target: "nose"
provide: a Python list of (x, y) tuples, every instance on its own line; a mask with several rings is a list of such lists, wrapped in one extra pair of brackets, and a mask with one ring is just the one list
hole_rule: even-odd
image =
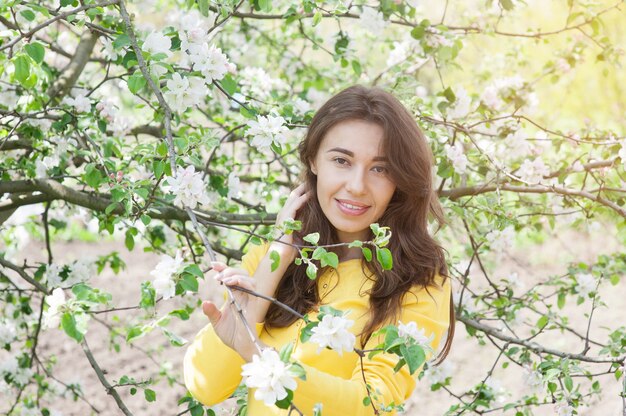
[(364, 194), (366, 190), (365, 175), (362, 169), (352, 169), (352, 171), (347, 174), (346, 183), (345, 187), (348, 192), (354, 195), (360, 195)]

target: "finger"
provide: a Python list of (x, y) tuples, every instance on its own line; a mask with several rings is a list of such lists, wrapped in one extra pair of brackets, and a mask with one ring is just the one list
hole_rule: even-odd
[(242, 269), (234, 268), (228, 268), (218, 273), (220, 274), (216, 275), (216, 280), (223, 280), (224, 278), (239, 275), (248, 277), (249, 275), (247, 271)]
[(216, 325), (219, 321), (221, 317), (221, 313), (214, 303), (213, 303), (209, 301), (204, 301), (202, 304), (202, 308), (203, 312), (208, 318), (210, 321), (212, 325)]
[(235, 286), (254, 291), (256, 287), (255, 283), (253, 279), (246, 278), (245, 276), (235, 276), (229, 277), (223, 280), (224, 284), (230, 287)]
[(211, 261), (212, 270), (214, 270), (218, 272), (220, 272), (228, 267), (225, 263), (217, 261)]

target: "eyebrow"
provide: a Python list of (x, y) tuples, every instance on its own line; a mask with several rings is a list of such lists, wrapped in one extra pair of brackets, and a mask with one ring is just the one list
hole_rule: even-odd
[[(345, 154), (351, 157), (354, 157), (354, 152), (351, 151), (343, 148), (336, 147), (327, 151), (327, 153), (334, 152), (332, 151), (337, 152)], [(383, 161), (385, 162), (389, 160), (386, 157), (382, 156), (377, 156), (373, 158), (373, 161)]]

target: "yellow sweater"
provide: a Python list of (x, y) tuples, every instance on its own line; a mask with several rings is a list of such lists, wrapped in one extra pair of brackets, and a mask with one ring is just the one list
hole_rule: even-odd
[[(298, 335), (304, 323), (300, 319), (287, 328), (265, 328), (262, 323), (256, 326), (261, 341), (278, 350), (289, 342), (295, 343), (292, 359), (301, 363), (306, 372), (306, 381), (298, 379), (293, 402), (305, 415), (312, 415), (315, 403), (322, 403), (322, 416), (344, 416), (373, 415), (372, 406), (363, 406), (363, 400), (367, 395), (358, 355), (344, 352), (342, 357), (334, 350), (325, 349), (317, 354), (317, 345), (310, 343), (301, 344)], [(208, 323), (197, 335), (187, 350), (184, 361), (184, 377), (186, 386), (196, 399), (209, 406), (219, 403), (230, 397), (241, 381), (241, 366), (245, 363), (238, 353), (223, 344)], [(322, 305), (329, 305), (337, 309), (350, 312), (347, 318), (356, 321), (350, 330), (358, 337), (369, 317), (368, 296), (364, 293), (371, 288), (372, 282), (366, 278), (361, 268), (361, 260), (354, 259), (339, 263), (338, 270), (331, 270), (318, 277), (318, 286)], [(426, 335), (434, 334), (432, 346), (435, 351), (449, 325), (450, 282), (437, 276), (436, 282), (440, 287), (429, 287), (428, 291), (418, 287), (405, 295), (400, 320), (405, 324), (414, 320), (420, 328), (425, 328)], [(363, 365), (365, 377), (384, 405), (404, 403), (413, 391), (417, 374), (411, 376), (406, 365), (396, 374), (392, 371), (398, 360), (395, 355), (381, 353), (370, 359), (364, 358)], [(256, 401), (253, 391), (249, 392), (248, 416), (286, 415), (287, 411), (274, 407), (268, 407), (261, 401)], [(252, 275), (269, 248), (268, 244), (261, 246), (253, 246), (242, 259), (243, 267)], [(381, 340), (372, 338), (364, 349), (374, 348)], [(315, 319), (315, 312), (311, 312), (310, 318)]]

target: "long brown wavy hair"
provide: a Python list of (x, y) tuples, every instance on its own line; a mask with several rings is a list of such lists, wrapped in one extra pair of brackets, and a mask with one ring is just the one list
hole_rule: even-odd
[[(299, 156), (304, 167), (302, 178), (311, 192), (309, 200), (298, 212), (297, 219), (302, 220), (302, 229), (293, 235), (295, 243), (302, 243), (301, 237), (316, 232), (320, 234), (319, 245), (329, 245), (338, 243), (336, 231), (324, 214), (319, 204), (316, 192), (317, 176), (312, 172), (311, 167), (326, 133), (332, 126), (347, 120), (356, 119), (376, 123), (384, 129), (383, 150), (388, 160), (387, 167), (391, 179), (397, 186), (386, 210), (378, 222), (382, 226), (390, 227), (392, 234), (389, 245), (393, 258), (393, 269), (384, 271), (379, 263), (362, 261), (362, 266), (367, 267), (371, 273), (374, 283), (369, 293), (370, 317), (361, 334), (361, 345), (365, 344), (375, 330), (388, 323), (395, 323), (400, 312), (403, 296), (415, 285), (426, 287), (433, 285), (436, 274), (449, 278), (443, 249), (428, 233), (428, 220), (430, 215), (441, 227), (444, 223), (443, 211), (432, 184), (431, 169), (434, 163), (432, 153), (422, 133), (411, 114), (393, 95), (379, 88), (369, 88), (357, 85), (345, 89), (328, 100), (316, 113), (303, 140), (299, 146)], [(291, 264), (286, 271), (276, 291), (277, 299), (303, 314), (313, 310), (320, 300), (316, 282), (306, 276), (306, 266)], [(287, 311), (271, 303), (264, 321), (271, 327), (285, 327), (291, 325), (297, 318)], [(454, 332), (455, 322), (453, 302), (450, 301), (450, 324), (445, 343), (437, 360), (437, 364), (443, 361), (449, 352)], [(372, 231), (367, 239), (373, 239)], [(319, 275), (325, 271), (320, 268)]]

